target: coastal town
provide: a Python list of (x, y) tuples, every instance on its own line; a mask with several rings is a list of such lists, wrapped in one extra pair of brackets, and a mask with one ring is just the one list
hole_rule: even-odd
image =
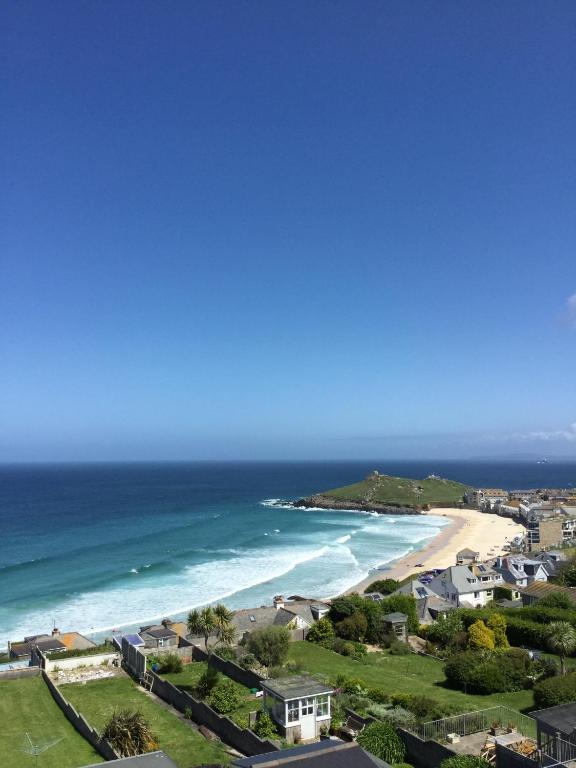
[[(10, 768), (26, 765), (26, 756), (40, 757), (39, 765), (59, 765), (61, 745), (65, 743), (69, 765), (79, 768), (108, 762), (133, 768), (192, 768), (198, 766), (349, 766), (353, 768), (406, 764), (418, 768), (533, 768), (576, 761), (576, 658), (576, 511), (576, 498), (569, 489), (513, 490), (468, 488), (453, 506), (418, 505), (417, 513), (448, 518), (439, 535), (397, 562), (385, 564), (341, 596), (274, 595), (268, 604), (232, 611), (221, 604), (193, 611), (182, 620), (166, 618), (130, 632), (114, 631), (104, 642), (68, 628), (51, 627), (11, 641), (0, 665), (0, 703), (11, 725), (0, 738)], [(44, 710), (57, 739), (38, 733), (24, 715), (29, 707)], [(121, 719), (138, 716), (145, 738), (121, 738), (132, 728)], [(385, 476), (367, 477), (370, 488)]]

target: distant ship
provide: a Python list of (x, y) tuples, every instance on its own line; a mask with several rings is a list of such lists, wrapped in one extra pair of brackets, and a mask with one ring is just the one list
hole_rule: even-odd
[(546, 457), (544, 457), (537, 461), (537, 464), (549, 464), (550, 462), (548, 458)]

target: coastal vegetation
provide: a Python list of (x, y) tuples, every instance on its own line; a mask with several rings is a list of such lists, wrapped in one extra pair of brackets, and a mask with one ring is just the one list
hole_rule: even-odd
[[(230, 759), (223, 745), (219, 742), (206, 740), (172, 710), (168, 709), (149, 697), (128, 676), (120, 675), (115, 677), (92, 681), (85, 684), (73, 683), (61, 686), (62, 692), (78, 712), (82, 713), (90, 724), (101, 732), (105, 729), (113, 714), (120, 708), (141, 713), (157, 740), (159, 749), (164, 750), (180, 768), (190, 768), (194, 765), (215, 763), (227, 764)], [(71, 766), (83, 764), (77, 759)]]
[(394, 507), (418, 510), (437, 505), (455, 505), (463, 502), (466, 495), (471, 489), (464, 484), (432, 475), (422, 480), (384, 475), (374, 472), (363, 480), (350, 485), (321, 492), (296, 503), (303, 506), (313, 506), (328, 507), (332, 504), (351, 503), (367, 509), (372, 508), (377, 510), (381, 507)]
[(269, 626), (256, 631), (251, 634), (247, 643), (247, 648), (248, 652), (254, 655), (258, 662), (266, 667), (277, 667), (283, 665), (287, 659), (289, 650), (290, 640), (290, 635), (288, 630), (282, 626)]
[(388, 721), (370, 723), (358, 736), (357, 741), (362, 747), (377, 757), (391, 765), (401, 763), (404, 759), (406, 750), (404, 745), (394, 728)]
[(188, 629), (191, 635), (203, 637), (206, 651), (210, 652), (210, 641), (212, 649), (221, 643), (225, 645), (230, 645), (234, 642), (235, 636), (235, 628), (232, 623), (233, 613), (222, 604), (214, 606), (209, 606), (199, 610), (194, 610), (189, 613), (187, 620)]
[(158, 742), (152, 731), (149, 723), (141, 712), (127, 709), (119, 709), (112, 713), (102, 732), (102, 738), (109, 742), (121, 757), (130, 757), (153, 751), (158, 749)]
[(78, 768), (76, 766), (104, 762), (100, 756), (82, 736), (72, 726), (54, 700), (41, 676), (0, 680), (0, 751), (2, 768), (32, 768), (33, 762), (29, 754), (25, 751), (26, 733), (35, 745), (47, 745), (56, 740), (55, 744), (42, 753), (41, 764), (42, 768)]

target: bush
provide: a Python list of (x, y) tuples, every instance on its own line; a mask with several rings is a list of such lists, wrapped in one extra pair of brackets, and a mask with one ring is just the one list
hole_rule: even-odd
[(534, 687), (534, 699), (536, 709), (542, 709), (562, 704), (570, 703), (576, 701), (576, 673), (569, 673), (562, 677), (555, 677), (542, 680), (536, 683)]
[(336, 634), (340, 637), (352, 641), (360, 641), (365, 639), (368, 625), (367, 617), (362, 612), (359, 611), (337, 623), (335, 627)]
[(507, 624), (505, 618), (499, 613), (494, 613), (489, 618), (487, 622), (487, 627), (493, 632), (494, 638), (494, 643), (496, 648), (509, 648), (509, 644), (506, 633)]
[(447, 662), (445, 668), (445, 674), (450, 685), (466, 692), (484, 694), (522, 690), (531, 684), (530, 676), (533, 670), (533, 665), (527, 653), (519, 648), (504, 652), (476, 651), (469, 650), (462, 653), (454, 654)]
[(449, 758), (448, 758), (441, 762), (440, 768), (491, 768), (491, 763), (478, 756), (470, 755), (459, 755)]
[(218, 683), (220, 679), (220, 675), (215, 668), (208, 666), (205, 672), (200, 677), (196, 686), (196, 691), (201, 698), (207, 698)]
[(271, 626), (256, 631), (252, 633), (248, 641), (248, 652), (252, 653), (261, 663), (267, 667), (278, 666), (282, 665), (287, 659), (289, 650), (290, 636), (289, 632), (285, 627), (279, 626)]
[(151, 666), (155, 666), (158, 668), (155, 670), (161, 674), (170, 673), (178, 673), (182, 671), (183, 667), (183, 663), (181, 657), (174, 653), (168, 653), (150, 656), (148, 660)]
[(438, 645), (443, 648), (453, 644), (454, 638), (464, 631), (464, 624), (460, 615), (457, 611), (451, 611), (448, 613), (439, 615), (438, 620), (427, 628), (426, 636), (427, 640)]
[(221, 646), (214, 652), (217, 656), (224, 660), (235, 662), (237, 661), (237, 657), (236, 653), (234, 649), (228, 646)]
[(392, 707), (380, 704), (370, 704), (367, 709), (368, 714), (380, 720), (391, 723), (395, 727), (403, 727), (413, 725), (416, 719), (413, 713), (408, 710), (398, 706)]
[(221, 714), (228, 714), (238, 707), (242, 701), (242, 696), (236, 684), (231, 679), (222, 679), (213, 688), (208, 699), (209, 705), (217, 712)]
[(546, 607), (551, 608), (557, 608), (570, 610), (574, 611), (574, 604), (566, 594), (558, 592), (552, 592), (552, 593), (538, 601), (538, 608)]
[(480, 649), (493, 650), (495, 646), (495, 636), (493, 631), (487, 627), (483, 620), (478, 620), (469, 627), (468, 632), (468, 644), (469, 648), (478, 650)]
[(403, 762), (405, 754), (405, 747), (391, 723), (385, 721), (372, 723), (365, 727), (357, 737), (357, 742), (365, 749), (377, 757), (391, 764)]
[(246, 653), (242, 658), (240, 663), (242, 667), (249, 670), (255, 667), (259, 663), (254, 654), (250, 653)]
[(330, 640), (335, 636), (334, 628), (331, 621), (325, 617), (318, 620), (310, 629), (306, 639), (311, 642), (320, 643)]
[(278, 738), (278, 732), (269, 714), (265, 711), (261, 711), (253, 728), (253, 732), (261, 739), (274, 739)]
[(391, 642), (389, 650), (391, 655), (396, 656), (408, 655), (412, 653), (412, 650), (408, 644), (397, 639), (395, 639)]
[(335, 638), (329, 646), (333, 651), (343, 656), (346, 656), (354, 659), (359, 660), (365, 657), (367, 653), (366, 646), (361, 643), (344, 640), (340, 638)]
[(373, 582), (364, 590), (365, 594), (370, 593), (377, 592), (383, 595), (388, 595), (397, 590), (400, 586), (400, 582), (391, 578), (377, 580)]

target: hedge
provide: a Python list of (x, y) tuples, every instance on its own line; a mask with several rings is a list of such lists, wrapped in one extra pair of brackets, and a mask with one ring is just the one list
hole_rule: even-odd
[(534, 687), (534, 698), (536, 709), (542, 709), (576, 701), (576, 673), (570, 673), (562, 677), (555, 677), (546, 679), (537, 683)]

